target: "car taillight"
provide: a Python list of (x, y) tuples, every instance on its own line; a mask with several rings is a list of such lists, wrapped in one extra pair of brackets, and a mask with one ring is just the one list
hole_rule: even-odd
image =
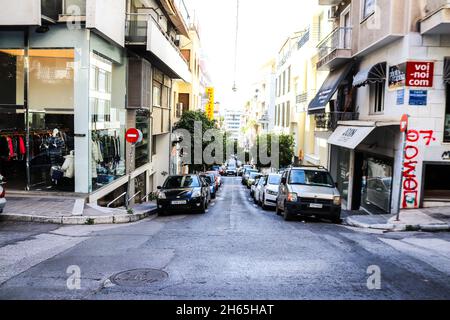
[(0, 186), (0, 198), (4, 198), (5, 197), (5, 193), (6, 193), (4, 188), (1, 188)]

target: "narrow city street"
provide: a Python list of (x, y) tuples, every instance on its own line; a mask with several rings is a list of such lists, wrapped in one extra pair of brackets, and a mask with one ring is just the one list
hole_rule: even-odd
[[(409, 232), (397, 233), (365, 232), (345, 226), (311, 219), (286, 222), (273, 211), (265, 211), (255, 206), (249, 198), (249, 191), (240, 184), (240, 178), (225, 178), (224, 186), (205, 214), (172, 214), (127, 225), (101, 226), (64, 226), (17, 223), (1, 223), (0, 231), (0, 299), (310, 299), (450, 299), (450, 235), (446, 233), (419, 233)], [(68, 288), (68, 280), (71, 274), (66, 272), (70, 266), (80, 267), (80, 288)], [(166, 273), (149, 272), (143, 275), (112, 277), (120, 272), (145, 268), (156, 269)], [(380, 290), (366, 285), (375, 267), (380, 269)]]

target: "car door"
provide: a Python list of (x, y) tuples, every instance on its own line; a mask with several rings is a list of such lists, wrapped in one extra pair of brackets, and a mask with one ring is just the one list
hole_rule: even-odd
[(287, 181), (288, 175), (288, 170), (287, 170), (285, 171), (284, 171), (282, 176), (281, 181), (279, 188), (279, 192), (277, 200), (278, 207), (281, 209), (283, 206), (283, 204), (287, 196), (287, 185), (288, 179)]

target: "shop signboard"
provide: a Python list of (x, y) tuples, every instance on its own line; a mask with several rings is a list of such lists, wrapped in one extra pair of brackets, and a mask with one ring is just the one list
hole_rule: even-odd
[(428, 94), (427, 90), (410, 90), (409, 99), (409, 105), (414, 106), (426, 106), (427, 104), (427, 100)]
[(214, 106), (215, 102), (214, 95), (214, 88), (210, 87), (209, 87), (207, 88), (206, 89), (206, 93), (208, 100), (207, 105), (206, 103), (205, 111), (209, 119), (212, 120), (214, 119)]
[(410, 87), (414, 87), (429, 88), (433, 87), (434, 69), (434, 62), (426, 62), (408, 61), (406, 69), (406, 86)]

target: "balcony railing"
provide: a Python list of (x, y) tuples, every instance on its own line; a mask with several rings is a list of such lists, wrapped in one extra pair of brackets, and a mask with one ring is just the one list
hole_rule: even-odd
[(333, 52), (337, 50), (347, 50), (351, 49), (352, 43), (352, 28), (341, 27), (336, 29), (332, 32), (324, 39), (319, 43), (318, 47), (319, 55), (319, 59), (322, 59), (329, 55)]
[(324, 113), (316, 114), (315, 117), (316, 127), (319, 131), (323, 131), (323, 130), (327, 131), (334, 130), (338, 127), (338, 121), (350, 121), (359, 119), (359, 113), (351, 112), (330, 112), (328, 113)]
[(174, 42), (161, 27), (154, 17), (149, 13), (127, 13), (126, 28), (125, 34), (127, 43), (132, 44), (141, 44), (143, 45), (147, 43), (148, 31), (149, 20), (152, 19), (155, 25), (156, 25), (167, 40), (172, 46), (183, 60), (188, 64), (188, 62), (181, 52), (178, 46)]
[(300, 50), (310, 39), (310, 30), (309, 28), (299, 40), (297, 44), (297, 49)]

